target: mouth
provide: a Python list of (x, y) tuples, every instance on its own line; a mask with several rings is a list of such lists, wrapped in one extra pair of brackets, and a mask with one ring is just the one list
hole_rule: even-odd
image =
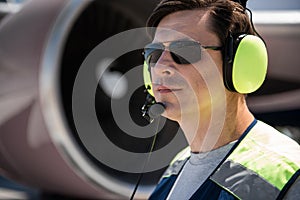
[(168, 86), (160, 86), (158, 87), (157, 87), (156, 91), (162, 94), (166, 93), (177, 92), (175, 91), (180, 91), (180, 89), (167, 87)]

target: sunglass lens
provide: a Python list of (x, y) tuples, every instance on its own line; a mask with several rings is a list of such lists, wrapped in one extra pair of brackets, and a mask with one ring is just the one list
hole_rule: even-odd
[(148, 63), (150, 67), (154, 67), (154, 66), (157, 62), (161, 56), (163, 52), (163, 50), (158, 49), (154, 49), (156, 50), (153, 50), (151, 54), (149, 55), (148, 59)]
[(144, 58), (149, 67), (154, 67), (155, 63), (156, 64), (164, 50), (164, 46), (161, 44), (155, 43), (147, 45), (144, 49)]
[(192, 41), (178, 41), (170, 44), (170, 50), (173, 60), (178, 64), (188, 64), (198, 62), (200, 59), (201, 61), (201, 48), (199, 44), (199, 43)]
[[(201, 48), (199, 43), (194, 41), (175, 41), (170, 43), (169, 50), (171, 54), (174, 61), (178, 64), (189, 64), (197, 62), (202, 59), (201, 58)], [(153, 67), (157, 62), (162, 54), (165, 48), (162, 43), (154, 43), (147, 45), (144, 49), (144, 58), (146, 62), (149, 67)]]

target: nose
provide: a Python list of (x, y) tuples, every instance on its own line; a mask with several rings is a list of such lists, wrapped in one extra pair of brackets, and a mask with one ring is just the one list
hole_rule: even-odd
[(154, 67), (152, 67), (152, 74), (155, 74), (161, 76), (169, 76), (173, 74), (175, 69), (174, 67), (175, 64), (169, 51), (164, 51), (158, 60)]

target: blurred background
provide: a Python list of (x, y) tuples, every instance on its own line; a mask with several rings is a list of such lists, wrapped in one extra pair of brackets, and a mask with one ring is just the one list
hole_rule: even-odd
[[(0, 0), (0, 199), (117, 199), (128, 199), (139, 177), (139, 173), (129, 173), (110, 168), (95, 158), (81, 140), (76, 128), (72, 111), (72, 92), (76, 76), (81, 65), (89, 53), (104, 40), (123, 31), (144, 26), (147, 18), (159, 0), (112, 0), (108, 1), (94, 0), (53, 0), (49, 1), (33, 0), (6, 1)], [(249, 0), (248, 7), (252, 10), (255, 27), (267, 44), (269, 55), (269, 66), (267, 78), (263, 86), (256, 92), (248, 96), (247, 100), (250, 108), (257, 118), (268, 123), (300, 143), (300, 59), (298, 51), (300, 44), (300, 2), (296, 0), (273, 0), (271, 4), (269, 0)], [(110, 85), (115, 85), (114, 81), (119, 79), (134, 67), (143, 64), (142, 48), (121, 56), (111, 64), (108, 71), (99, 81), (94, 98), (97, 119), (105, 134), (112, 143), (130, 152), (147, 153), (154, 137), (138, 138), (129, 135), (119, 128), (113, 117), (111, 103), (122, 107), (122, 100), (112, 98)], [(180, 138), (182, 142), (175, 148), (171, 155), (165, 155), (169, 160), (187, 144), (178, 125), (168, 120), (158, 134), (154, 151), (162, 148), (176, 137)], [(140, 109), (144, 104), (146, 95), (142, 85), (131, 96), (129, 103), (130, 116), (135, 123), (142, 127), (149, 124), (142, 116)], [(136, 195), (137, 199), (145, 199), (153, 189), (165, 168), (145, 173)], [(133, 80), (125, 76), (128, 86), (134, 82), (143, 82), (142, 77)], [(132, 165), (143, 165), (143, 160), (138, 160)], [(86, 116), (87, 123), (90, 116)], [(97, 148), (102, 149), (100, 144)]]

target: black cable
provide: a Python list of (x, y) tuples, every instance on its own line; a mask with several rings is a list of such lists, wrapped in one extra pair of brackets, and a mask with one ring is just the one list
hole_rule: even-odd
[(150, 160), (150, 158), (152, 154), (155, 144), (158, 132), (158, 129), (160, 121), (160, 117), (158, 117), (156, 131), (155, 129), (155, 134), (153, 139), (151, 143), (150, 150), (146, 161), (145, 161), (143, 166), (142, 171), (139, 175), (137, 182), (130, 198), (130, 200), (134, 200), (133, 199), (136, 193), (141, 181), (144, 174), (144, 171)]

